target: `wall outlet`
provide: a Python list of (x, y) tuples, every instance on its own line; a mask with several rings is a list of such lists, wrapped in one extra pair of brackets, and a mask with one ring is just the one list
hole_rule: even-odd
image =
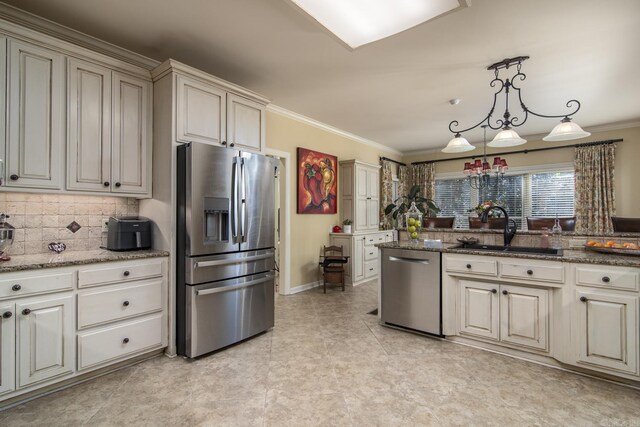
[(102, 230), (100, 230), (104, 233), (108, 232), (108, 227), (109, 217), (103, 217), (101, 222), (102, 226)]

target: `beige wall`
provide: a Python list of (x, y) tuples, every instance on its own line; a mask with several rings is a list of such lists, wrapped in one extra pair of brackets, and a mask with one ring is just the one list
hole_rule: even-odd
[[(289, 152), (293, 163), (296, 163), (296, 148), (300, 147), (317, 150), (338, 156), (338, 161), (355, 159), (374, 164), (379, 164), (379, 157), (384, 156), (395, 159), (400, 160), (399, 156), (375, 148), (278, 114), (267, 112), (267, 144), (268, 148)], [(318, 273), (318, 266), (320, 247), (329, 243), (329, 233), (332, 227), (340, 223), (339, 214), (331, 215), (315, 215), (309, 214), (301, 215), (296, 213), (296, 171), (291, 171), (291, 178), (288, 183), (291, 193), (291, 266), (291, 288), (321, 280)], [(340, 193), (337, 200), (340, 205)]]
[[(511, 151), (566, 145), (622, 138), (623, 142), (618, 143), (616, 154), (616, 204), (618, 216), (640, 217), (640, 191), (638, 187), (640, 182), (638, 178), (640, 171), (638, 165), (640, 161), (640, 127), (631, 128), (604, 132), (594, 133), (588, 138), (581, 140), (551, 143), (540, 140), (531, 140), (524, 145), (516, 147), (499, 149), (488, 149), (486, 153)], [(514, 167), (573, 162), (574, 158), (574, 148), (566, 148), (557, 150), (511, 155), (507, 157), (510, 166)], [(438, 152), (422, 155), (404, 156), (403, 161), (407, 163), (418, 161), (455, 157), (450, 154)], [(455, 161), (436, 163), (436, 173), (455, 172), (462, 171), (463, 161)], [(481, 154), (481, 144), (479, 148), (468, 154)]]

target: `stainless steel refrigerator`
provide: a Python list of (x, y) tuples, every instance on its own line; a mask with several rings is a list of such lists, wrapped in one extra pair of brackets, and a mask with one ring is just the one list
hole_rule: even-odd
[(274, 220), (274, 197), (277, 160), (258, 154), (198, 143), (189, 143), (178, 148), (177, 186), (178, 200), (177, 225), (177, 353), (192, 358), (230, 345), (265, 331), (274, 325)]

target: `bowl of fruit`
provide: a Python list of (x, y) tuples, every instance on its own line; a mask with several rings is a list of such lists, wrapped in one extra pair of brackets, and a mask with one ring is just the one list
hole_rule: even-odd
[(618, 254), (636, 256), (640, 256), (640, 247), (637, 243), (627, 242), (621, 243), (611, 240), (604, 243), (592, 240), (590, 240), (585, 243), (585, 249), (591, 251), (603, 253)]

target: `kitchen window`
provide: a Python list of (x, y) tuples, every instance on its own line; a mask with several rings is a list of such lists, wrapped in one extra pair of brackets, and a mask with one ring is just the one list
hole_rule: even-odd
[(467, 178), (460, 174), (440, 174), (436, 176), (435, 195), (436, 202), (441, 209), (439, 216), (456, 216), (456, 228), (468, 228), (468, 217), (476, 214), (468, 210), (487, 200), (491, 200), (495, 203), (506, 208), (510, 217), (514, 219), (518, 225), (518, 229), (526, 230), (526, 217), (569, 217), (574, 215), (574, 171), (571, 163), (540, 168), (517, 168), (509, 172), (499, 186), (480, 189), (474, 189), (469, 186)]

